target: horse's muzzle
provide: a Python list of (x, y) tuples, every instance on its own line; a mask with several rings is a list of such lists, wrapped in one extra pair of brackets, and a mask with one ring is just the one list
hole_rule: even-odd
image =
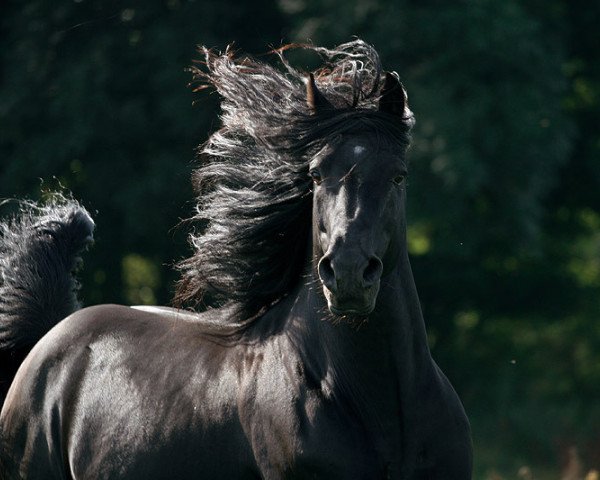
[(319, 276), (323, 285), (323, 290), (331, 313), (337, 316), (365, 316), (370, 314), (375, 307), (383, 266), (381, 260), (375, 256), (356, 262), (356, 256), (352, 256), (350, 262), (342, 259), (337, 259), (330, 255), (325, 255), (320, 261), (318, 267)]

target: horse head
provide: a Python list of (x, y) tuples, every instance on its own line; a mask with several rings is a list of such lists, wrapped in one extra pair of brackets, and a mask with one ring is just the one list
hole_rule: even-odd
[[(393, 269), (405, 244), (405, 180), (407, 175), (406, 152), (406, 135), (394, 135), (395, 122), (402, 126), (411, 115), (407, 105), (406, 93), (394, 74), (387, 73), (381, 91), (378, 111), (365, 112), (355, 111), (352, 119), (343, 121), (348, 127), (333, 137), (310, 161), (309, 174), (313, 182), (313, 246), (318, 274), (329, 309), (336, 316), (367, 316), (374, 310), (382, 277)], [(333, 110), (333, 106), (318, 89), (312, 76), (307, 83), (307, 101), (315, 114)]]

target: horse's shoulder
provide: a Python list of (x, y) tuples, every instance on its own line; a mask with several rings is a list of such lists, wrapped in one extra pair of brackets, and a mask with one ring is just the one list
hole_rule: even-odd
[(432, 358), (431, 362), (421, 377), (421, 384), (418, 390), (419, 400), (414, 421), (420, 426), (420, 437), (418, 441), (418, 468), (422, 470), (421, 475), (425, 475), (425, 471), (433, 472), (428, 477), (420, 476), (415, 478), (468, 478), (472, 463), (470, 425), (461, 401), (449, 380)]

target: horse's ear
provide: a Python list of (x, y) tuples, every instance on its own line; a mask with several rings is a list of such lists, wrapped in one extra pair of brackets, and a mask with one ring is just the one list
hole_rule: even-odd
[(379, 110), (388, 113), (404, 118), (405, 114), (405, 110), (408, 110), (407, 97), (406, 91), (395, 73), (385, 72), (385, 79), (379, 102)]
[(325, 96), (319, 91), (315, 82), (314, 77), (311, 72), (307, 81), (306, 88), (306, 98), (307, 104), (312, 113), (318, 113), (322, 112), (326, 110), (330, 110), (334, 109), (333, 105), (329, 102)]

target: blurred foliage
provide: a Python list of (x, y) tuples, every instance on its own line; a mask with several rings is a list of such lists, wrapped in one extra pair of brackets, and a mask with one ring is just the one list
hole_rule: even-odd
[(155, 262), (136, 254), (129, 254), (122, 258), (122, 275), (124, 286), (124, 292), (128, 304), (133, 305), (154, 305), (158, 302), (154, 293), (159, 284), (159, 280), (158, 269)]
[(94, 213), (98, 224), (96, 246), (87, 258), (83, 281), (85, 302), (169, 303), (174, 276), (171, 264), (186, 254), (186, 229), (177, 225), (190, 214), (192, 195), (188, 180), (194, 149), (218, 125), (215, 95), (193, 96), (186, 87), (190, 77), (185, 68), (197, 57), (196, 43), (221, 48), (233, 41), (244, 51), (260, 53), (282, 41), (308, 40), (331, 46), (357, 35), (378, 47), (385, 66), (399, 71), (416, 117), (409, 186), (409, 247), (434, 355), (462, 396), (473, 423), (478, 478), (502, 474), (514, 479), (525, 464), (535, 472), (557, 471), (571, 445), (577, 445), (583, 467), (600, 469), (600, 129), (600, 3), (562, 0), (456, 0), (262, 0), (250, 3), (227, 0), (172, 0), (148, 2), (12, 0), (0, 6), (0, 197), (38, 197), (42, 178), (46, 189), (64, 185)]

